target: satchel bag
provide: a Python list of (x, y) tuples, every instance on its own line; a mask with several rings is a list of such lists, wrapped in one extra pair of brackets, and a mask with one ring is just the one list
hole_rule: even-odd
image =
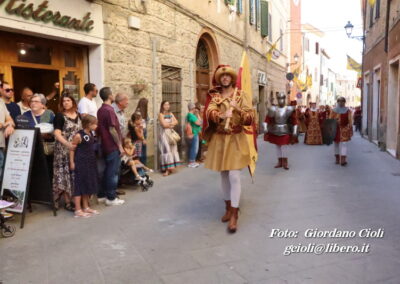
[(181, 138), (177, 132), (173, 129), (167, 129), (166, 131), (166, 135), (168, 142), (170, 145), (174, 145), (178, 143), (179, 142)]

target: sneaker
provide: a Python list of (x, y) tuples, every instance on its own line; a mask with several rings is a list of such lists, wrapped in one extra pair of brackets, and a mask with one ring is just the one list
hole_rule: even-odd
[(106, 202), (106, 198), (105, 197), (103, 198), (97, 198), (98, 203), (105, 203)]
[(191, 168), (195, 168), (199, 167), (199, 164), (194, 162), (195, 163), (191, 163), (187, 166)]
[(121, 205), (124, 204), (125, 201), (118, 198), (113, 199), (115, 200), (108, 200), (108, 198), (105, 202), (106, 205), (109, 206)]

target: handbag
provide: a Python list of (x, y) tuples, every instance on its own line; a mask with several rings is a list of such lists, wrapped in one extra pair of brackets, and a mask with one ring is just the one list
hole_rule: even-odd
[[(34, 114), (32, 112), (32, 116), (35, 123), (35, 127), (40, 129), (41, 134), (50, 134), (54, 132), (54, 128), (53, 124), (49, 123), (38, 123), (38, 122)], [(49, 156), (54, 154), (55, 141), (43, 141), (43, 145), (44, 153), (46, 156)]]
[(194, 135), (193, 132), (192, 127), (190, 123), (191, 122), (186, 121), (185, 130), (186, 137), (189, 139), (192, 139)]
[(54, 152), (55, 142), (53, 142), (43, 141), (44, 154), (47, 156), (52, 155), (53, 155)]
[(170, 145), (174, 145), (178, 143), (181, 139), (181, 138), (177, 132), (173, 129), (167, 129), (165, 133), (166, 133), (166, 135), (168, 142)]

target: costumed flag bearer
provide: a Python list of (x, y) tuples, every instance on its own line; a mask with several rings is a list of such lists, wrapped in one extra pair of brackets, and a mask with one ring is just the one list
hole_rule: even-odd
[(264, 136), (264, 140), (276, 145), (278, 163), (275, 168), (283, 168), (287, 171), (289, 169), (288, 162), (288, 157), (286, 151), (286, 147), (290, 144), (294, 144), (298, 143), (298, 121), (296, 115), (295, 106), (286, 106), (286, 95), (283, 93), (278, 93), (277, 96), (278, 106), (273, 106), (268, 109), (268, 113), (265, 120), (264, 125), (264, 129), (268, 129)]
[(247, 80), (249, 80), (250, 69), (248, 67), (248, 61), (246, 53), (243, 53), (240, 75), (240, 79), (234, 69), (228, 65), (222, 65), (218, 66), (214, 74), (213, 81), (214, 88), (209, 91), (205, 107), (204, 118), (203, 136), (208, 145), (208, 150), (206, 155), (205, 166), (207, 168), (221, 173), (221, 185), (224, 198), (226, 211), (224, 215), (221, 219), (222, 222), (228, 222), (228, 231), (232, 233), (236, 232), (237, 228), (238, 212), (241, 193), (241, 182), (240, 178), (241, 170), (246, 167), (254, 171), (255, 167), (256, 155), (255, 147), (253, 139), (248, 139), (245, 128), (253, 128), (254, 118), (254, 111), (252, 108), (252, 99), (250, 95), (238, 89), (237, 83), (241, 82), (248, 86)]
[(330, 115), (330, 119), (336, 119), (337, 121), (336, 135), (334, 141), (334, 148), (336, 161), (336, 164), (340, 164), (342, 166), (347, 166), (347, 142), (350, 141), (353, 134), (352, 123), (352, 113), (350, 109), (345, 106), (347, 100), (343, 97), (339, 97), (337, 100), (337, 107), (333, 109)]

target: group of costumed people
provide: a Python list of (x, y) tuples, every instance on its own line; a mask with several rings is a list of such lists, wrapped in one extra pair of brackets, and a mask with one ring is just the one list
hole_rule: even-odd
[[(248, 141), (248, 129), (254, 129), (256, 113), (252, 106), (252, 100), (236, 87), (238, 76), (235, 70), (230, 65), (219, 65), (216, 70), (213, 77), (213, 88), (209, 90), (204, 114), (203, 137), (207, 141), (208, 147), (205, 163), (206, 168), (220, 172), (221, 178), (221, 185), (225, 206), (225, 213), (220, 220), (228, 223), (227, 229), (231, 234), (237, 231), (238, 215), (241, 193), (241, 170), (250, 166), (252, 158)], [(299, 121), (296, 106), (286, 104), (287, 98), (284, 93), (278, 93), (277, 98), (278, 105), (269, 108), (264, 125), (265, 133), (264, 140), (275, 145), (276, 149), (278, 162), (275, 168), (289, 169), (287, 146), (298, 143)], [(337, 107), (327, 114), (326, 118), (338, 120), (335, 136), (335, 163), (346, 165), (347, 143), (352, 135), (351, 111), (345, 106), (345, 98), (339, 98)], [(308, 119), (308, 125), (319, 125), (319, 118), (317, 114), (317, 124), (311, 124), (311, 115)], [(257, 136), (254, 130), (253, 135)]]
[(310, 103), (310, 107), (303, 113), (297, 108), (297, 114), (298, 120), (304, 123), (300, 126), (299, 133), (305, 133), (304, 143), (307, 145), (322, 145), (326, 143), (323, 138), (324, 136), (324, 127), (327, 127), (326, 120), (337, 120), (336, 134), (333, 140), (334, 144), (336, 164), (339, 164), (343, 166), (347, 165), (347, 142), (351, 140), (353, 133), (352, 111), (344, 105), (347, 103), (344, 97), (339, 97), (337, 101), (337, 107), (332, 109), (328, 106), (321, 106), (318, 110), (316, 103)]

